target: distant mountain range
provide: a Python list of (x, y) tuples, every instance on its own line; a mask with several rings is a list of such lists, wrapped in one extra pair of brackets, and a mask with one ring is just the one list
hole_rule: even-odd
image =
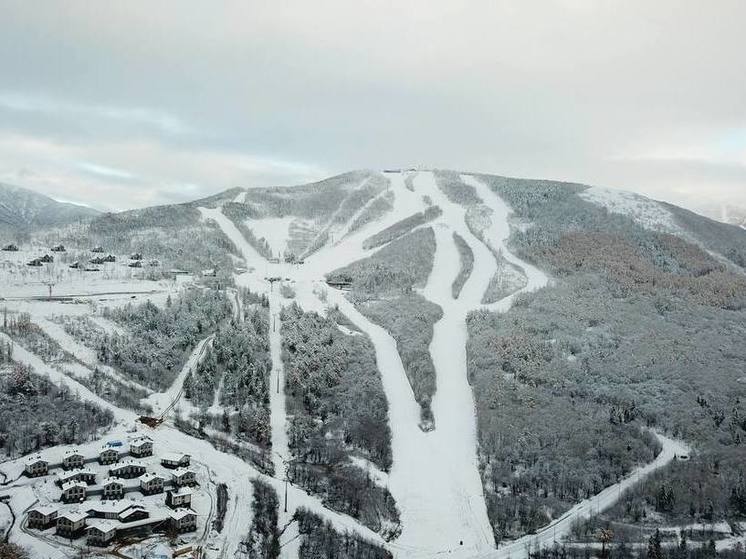
[(83, 206), (69, 203), (59, 202), (49, 197), (27, 189), (2, 183), (0, 183), (0, 234), (7, 235), (15, 235), (29, 233), (36, 229), (60, 226), (99, 215), (99, 211)]

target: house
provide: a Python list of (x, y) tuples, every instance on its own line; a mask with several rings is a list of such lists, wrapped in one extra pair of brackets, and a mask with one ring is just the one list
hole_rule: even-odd
[(27, 261), (27, 266), (34, 267), (41, 267), (42, 265), (41, 259), (37, 258), (36, 258), (32, 260), (28, 262)]
[(119, 458), (119, 452), (114, 448), (108, 447), (110, 446), (105, 446), (100, 450), (98, 460), (101, 465), (106, 465), (118, 462)]
[(152, 456), (153, 452), (153, 443), (151, 439), (147, 437), (141, 437), (134, 440), (130, 443), (130, 455), (135, 457), (139, 457)]
[(175, 490), (168, 490), (166, 494), (166, 505), (172, 508), (182, 508), (180, 507), (191, 508), (192, 492), (188, 487), (181, 487)]
[(54, 262), (54, 260), (53, 256), (46, 254), (38, 260), (42, 263), (50, 263)]
[(164, 490), (165, 479), (161, 476), (154, 473), (146, 473), (140, 477), (140, 490), (145, 495), (150, 495), (160, 493)]
[(58, 514), (56, 533), (61, 536), (66, 537), (71, 539), (81, 534), (85, 528), (87, 515), (86, 513), (78, 510), (72, 510)]
[(181, 453), (168, 452), (163, 455), (161, 461), (161, 465), (167, 468), (176, 469), (176, 468), (185, 467), (190, 465), (190, 455)]
[(36, 477), (46, 475), (48, 474), (49, 466), (49, 462), (41, 458), (41, 455), (37, 454), (27, 458), (24, 469), (25, 474), (30, 477)]
[(104, 547), (108, 546), (115, 538), (117, 534), (117, 528), (116, 523), (106, 520), (101, 521), (96, 521), (86, 529), (86, 543), (91, 546)]
[(146, 467), (141, 463), (130, 460), (126, 460), (118, 463), (108, 470), (110, 477), (114, 477), (128, 479), (138, 477), (142, 475), (146, 472)]
[(104, 252), (104, 248), (101, 246), (96, 246), (90, 250), (92, 251), (90, 252), (97, 253), (102, 253)]
[(129, 263), (128, 262), (128, 267), (133, 268), (142, 268), (142, 262), (140, 261), (134, 261)]
[(130, 507), (119, 513), (117, 518), (120, 522), (125, 523), (129, 523), (138, 521), (143, 520), (149, 518), (150, 514), (143, 505), (134, 505)]
[(130, 260), (137, 261), (141, 261), (143, 258), (142, 254), (138, 252), (137, 252), (130, 255)]
[(53, 252), (65, 252), (66, 250), (64, 246), (65, 245), (59, 244), (54, 246), (50, 249)]
[(19, 250), (17, 245), (13, 244), (7, 244), (9, 245), (5, 245), (2, 249), (4, 251), (15, 252)]
[(215, 269), (206, 269), (201, 271), (202, 278), (203, 277), (216, 277), (217, 273)]
[(171, 527), (178, 532), (196, 531), (196, 520), (197, 516), (195, 512), (189, 509), (179, 509), (173, 511), (170, 513)]
[(74, 470), (62, 471), (57, 474), (57, 484), (61, 486), (72, 481), (79, 481), (90, 485), (95, 483), (96, 473), (89, 469), (81, 468)]
[(196, 483), (196, 474), (193, 470), (186, 468), (178, 468), (172, 472), (172, 481), (175, 487), (179, 487), (195, 485)]
[(99, 501), (94, 501), (86, 504), (85, 511), (90, 518), (99, 518), (111, 520), (117, 520), (121, 513), (135, 506), (140, 506), (130, 499), (124, 499), (120, 500), (107, 501), (105, 500)]
[(81, 481), (71, 481), (66, 483), (62, 487), (61, 500), (67, 503), (84, 501), (86, 499), (87, 491), (87, 484)]
[(66, 451), (62, 461), (62, 467), (67, 470), (75, 468), (82, 468), (85, 462), (85, 456), (77, 450), (74, 449)]
[(121, 481), (117, 478), (108, 478), (104, 480), (102, 485), (103, 489), (103, 499), (119, 499), (123, 498), (124, 494), (124, 486)]
[(83, 268), (79, 261), (77, 261), (70, 265), (69, 264), (69, 268), (72, 269), (79, 269)]
[(42, 530), (46, 529), (56, 524), (58, 513), (57, 506), (49, 504), (51, 505), (38, 505), (29, 510), (28, 515), (28, 525), (30, 528), (34, 528)]

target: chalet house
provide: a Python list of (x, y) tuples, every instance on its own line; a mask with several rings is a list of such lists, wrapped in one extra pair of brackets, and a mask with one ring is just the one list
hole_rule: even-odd
[(153, 444), (152, 440), (147, 437), (141, 437), (134, 440), (130, 443), (130, 454), (135, 457), (141, 457), (152, 456), (153, 452)]
[(136, 503), (129, 499), (122, 499), (124, 500), (104, 501), (97, 501), (91, 502), (85, 506), (85, 511), (90, 518), (96, 518), (112, 520), (117, 520), (121, 513), (136, 505)]
[(81, 469), (70, 470), (57, 473), (57, 483), (61, 486), (72, 481), (79, 481), (90, 485), (95, 483), (96, 473), (90, 469), (80, 468)]
[(115, 449), (107, 446), (100, 449), (98, 460), (101, 465), (106, 465), (118, 462), (119, 458), (119, 452)]
[(119, 499), (123, 498), (124, 494), (124, 486), (118, 478), (108, 478), (103, 481), (102, 488), (103, 486), (103, 492), (102, 494), (104, 499)]
[(65, 483), (62, 487), (61, 500), (67, 503), (84, 501), (86, 499), (87, 491), (87, 487), (86, 483), (79, 481), (72, 481)]
[(37, 258), (35, 258), (28, 262), (27, 261), (27, 266), (34, 267), (40, 267), (43, 265), (41, 259)]
[(117, 527), (115, 523), (110, 521), (96, 521), (96, 524), (88, 527), (86, 531), (86, 543), (91, 546), (104, 547), (108, 546), (115, 538), (117, 534)]
[(26, 461), (24, 469), (25, 474), (30, 477), (36, 477), (46, 475), (48, 474), (49, 466), (49, 462), (41, 458), (41, 455), (35, 455), (28, 458)]
[(92, 251), (90, 252), (97, 253), (102, 253), (104, 252), (104, 248), (101, 246), (96, 246), (90, 250)]
[(146, 472), (146, 468), (143, 464), (129, 460), (118, 463), (108, 470), (110, 477), (114, 477), (128, 479), (138, 477), (142, 475)]
[(133, 268), (142, 268), (142, 262), (140, 261), (134, 261), (129, 263), (128, 262), (128, 267)]
[(63, 469), (67, 470), (75, 468), (82, 468), (85, 462), (85, 456), (77, 450), (70, 450), (65, 453), (62, 461), (62, 465)]
[(166, 494), (166, 505), (172, 508), (179, 508), (183, 507), (187, 508), (191, 508), (192, 492), (188, 487), (181, 487), (175, 490), (168, 490)]
[(141, 261), (143, 258), (142, 254), (138, 252), (137, 252), (130, 255), (130, 260), (137, 261)]
[(3, 251), (14, 252), (18, 251), (19, 250), (17, 245), (13, 244), (7, 244), (9, 245), (5, 245), (2, 249)]
[(189, 466), (190, 464), (190, 455), (187, 454), (170, 452), (163, 455), (161, 461), (162, 466), (173, 469)]
[(64, 246), (65, 245), (59, 244), (54, 246), (50, 249), (53, 252), (65, 252), (66, 250)]
[(170, 515), (172, 528), (178, 532), (196, 531), (196, 518), (197, 516), (195, 512), (189, 509), (179, 509), (171, 512)]
[(162, 476), (154, 473), (146, 473), (140, 477), (140, 490), (145, 495), (150, 495), (163, 492), (165, 480)]
[(54, 262), (54, 260), (53, 256), (46, 254), (40, 258), (39, 259), (40, 262), (43, 263), (50, 263)]
[(57, 507), (53, 505), (39, 505), (29, 510), (28, 515), (28, 527), (43, 530), (55, 525), (57, 521), (58, 511)]
[(129, 523), (138, 521), (143, 520), (149, 518), (150, 514), (142, 505), (134, 505), (119, 513), (118, 520), (123, 523)]
[(172, 472), (172, 481), (175, 487), (179, 487), (195, 485), (196, 483), (196, 474), (193, 470), (186, 468), (178, 468)]
[(61, 513), (58, 516), (56, 532), (58, 535), (72, 539), (82, 533), (86, 525), (87, 513), (75, 510), (77, 511), (69, 511)]

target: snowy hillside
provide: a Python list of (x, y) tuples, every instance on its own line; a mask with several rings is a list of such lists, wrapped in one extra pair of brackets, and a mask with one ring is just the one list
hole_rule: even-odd
[(7, 235), (32, 232), (37, 229), (63, 225), (83, 219), (91, 218), (100, 212), (86, 207), (68, 203), (58, 202), (48, 197), (26, 189), (0, 183), (0, 233)]
[[(232, 189), (200, 201), (100, 216), (78, 226), (41, 229), (15, 251), (0, 252), (3, 315), (0, 343), (0, 495), (8, 504), (0, 513), (10, 539), (45, 557), (69, 557), (86, 548), (86, 538), (111, 533), (120, 553), (176, 553), (189, 547), (205, 558), (322, 557), (334, 550), (343, 557), (525, 557), (531, 550), (592, 545), (600, 527), (629, 534), (630, 545), (644, 545), (657, 528), (674, 532), (687, 523), (736, 522), (744, 513), (742, 468), (746, 435), (746, 348), (746, 231), (637, 195), (574, 184), (442, 171), (370, 171), (366, 169), (295, 187)], [(105, 442), (135, 454), (145, 436), (153, 444), (153, 455), (138, 459), (148, 479), (166, 477), (166, 490), (180, 488), (174, 454), (188, 454), (194, 481), (188, 506), (167, 506), (174, 495), (148, 491), (133, 477), (122, 490), (146, 529), (135, 536), (118, 516), (103, 522), (95, 508), (112, 472), (94, 459)], [(70, 486), (51, 482), (69, 478), (60, 461), (75, 446), (88, 462), (82, 476), (93, 476), (81, 501), (61, 502)], [(64, 539), (52, 529), (29, 526), (32, 508), (83, 518), (89, 530)], [(28, 460), (47, 463), (48, 473), (23, 475)], [(55, 427), (74, 408), (76, 429)], [(741, 535), (722, 533), (721, 546)], [(53, 260), (28, 265), (47, 252)], [(65, 252), (48, 250), (61, 242)]]

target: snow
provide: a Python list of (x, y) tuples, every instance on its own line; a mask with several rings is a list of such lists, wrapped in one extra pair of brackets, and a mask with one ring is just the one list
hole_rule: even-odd
[(272, 460), (276, 477), (284, 476), (285, 468), (284, 462), (291, 458), (288, 446), (286, 406), (284, 387), (285, 387), (285, 376), (281, 356), (282, 349), (281, 344), (281, 331), (280, 315), (282, 308), (281, 298), (276, 290), (269, 294), (270, 308), (270, 326), (269, 331), (272, 366), (270, 374), (270, 417), (272, 448)]
[(295, 217), (278, 217), (274, 218), (254, 219), (245, 220), (245, 224), (250, 228), (257, 239), (264, 238), (275, 256), (282, 258), (287, 246), (289, 235), (290, 224), (294, 221)]
[(641, 226), (652, 230), (681, 235), (682, 231), (676, 224), (673, 215), (657, 201), (629, 192), (600, 187), (590, 187), (580, 193), (580, 197), (599, 206), (606, 208), (609, 212), (628, 216)]

